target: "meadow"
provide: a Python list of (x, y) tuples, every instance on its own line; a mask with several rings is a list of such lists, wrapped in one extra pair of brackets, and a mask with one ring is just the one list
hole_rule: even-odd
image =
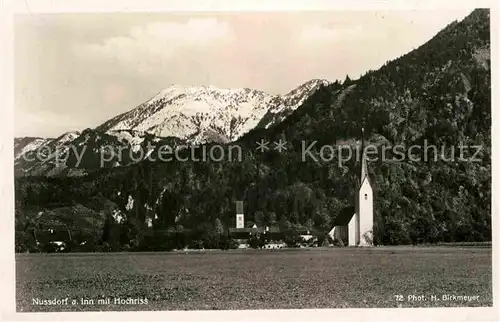
[[(317, 308), (492, 306), (492, 248), (460, 247), (376, 247), (367, 249), (357, 248), (328, 248), (269, 250), (242, 250), (226, 251), (143, 253), (79, 253), (57, 254), (16, 254), (16, 278), (17, 308), (18, 312), (39, 311), (177, 310), (262, 309)], [(39, 301), (56, 299), (62, 301), (67, 298), (67, 302), (51, 305), (35, 304), (34, 299)], [(471, 296), (470, 300), (457, 298), (445, 299), (443, 295)]]

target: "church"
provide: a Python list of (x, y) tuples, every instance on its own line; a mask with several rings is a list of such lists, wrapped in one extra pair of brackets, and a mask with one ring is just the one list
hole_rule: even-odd
[(367, 163), (365, 152), (364, 139), (364, 128), (363, 130), (361, 148), (361, 160), (359, 170), (359, 180), (356, 181), (357, 192), (355, 198), (354, 207), (348, 207), (338, 214), (334, 221), (334, 227), (328, 234), (335, 240), (342, 240), (348, 246), (373, 246), (373, 193), (368, 174)]

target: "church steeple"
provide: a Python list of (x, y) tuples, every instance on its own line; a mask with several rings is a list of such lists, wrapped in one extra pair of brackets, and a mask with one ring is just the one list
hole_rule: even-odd
[(364, 128), (362, 128), (361, 147), (361, 160), (360, 179), (360, 184), (361, 186), (364, 180), (367, 176), (368, 175), (366, 158), (365, 153), (364, 133)]
[(360, 183), (359, 190), (357, 196), (357, 206), (355, 232), (355, 244), (361, 246), (369, 246), (373, 245), (373, 193), (368, 175), (367, 158), (365, 151), (365, 137), (364, 128), (362, 128), (361, 156)]

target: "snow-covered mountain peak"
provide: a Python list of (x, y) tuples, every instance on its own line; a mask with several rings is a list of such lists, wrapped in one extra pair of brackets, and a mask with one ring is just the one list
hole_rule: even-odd
[(297, 95), (304, 92), (314, 90), (318, 88), (320, 86), (327, 86), (331, 83), (329, 81), (322, 79), (313, 79), (306, 82), (284, 95), (284, 97), (296, 96)]
[(82, 134), (78, 131), (72, 131), (70, 132), (65, 133), (56, 139), (56, 141), (60, 144), (64, 144), (72, 141)]
[(322, 79), (313, 79), (306, 82), (281, 97), (281, 102), (271, 107), (268, 111), (262, 118), (258, 125), (258, 127), (268, 128), (273, 125), (281, 122), (301, 105), (317, 90), (322, 86), (326, 86), (331, 85), (329, 81)]
[(230, 141), (234, 141), (255, 127), (268, 112), (288, 110), (293, 111), (321, 84), (328, 84), (328, 81), (315, 79), (301, 85), (285, 95), (274, 95), (258, 90), (247, 88), (220, 88), (209, 85), (196, 85), (192, 86), (175, 84), (167, 87), (149, 100), (130, 111), (113, 118), (97, 128), (105, 132), (121, 130), (131, 130), (142, 131), (159, 136), (174, 136), (195, 143), (203, 143), (212, 139), (215, 133)]
[[(118, 154), (127, 155), (138, 152), (147, 147), (149, 143), (168, 142), (168, 144), (198, 144), (208, 142), (227, 143), (236, 140), (255, 127), (264, 124), (268, 127), (279, 122), (302, 104), (319, 86), (329, 84), (322, 80), (311, 80), (284, 95), (275, 95), (249, 88), (235, 88), (225, 89), (212, 86), (194, 86), (172, 85), (166, 88), (149, 100), (130, 111), (114, 117), (95, 129), (86, 129), (81, 132), (75, 131), (66, 133), (56, 138), (47, 139), (31, 137), (19, 138), (15, 139), (15, 168), (17, 175), (84, 175), (88, 169), (99, 168), (102, 148), (113, 148)], [(125, 158), (120, 161), (112, 161), (113, 166), (123, 166), (137, 161)], [(82, 155), (82, 163), (75, 167), (77, 159), (75, 149)], [(39, 153), (43, 153), (43, 159), (34, 157)]]

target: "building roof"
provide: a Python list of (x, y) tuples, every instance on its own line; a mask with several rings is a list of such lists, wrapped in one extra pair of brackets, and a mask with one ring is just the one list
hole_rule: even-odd
[(279, 228), (277, 227), (269, 227), (269, 229), (267, 231), (265, 227), (257, 227), (255, 228), (229, 228), (229, 233), (258, 233), (256, 232), (262, 233), (266, 232), (271, 233), (275, 233), (280, 232)]
[(368, 179), (368, 172), (366, 156), (365, 150), (364, 133), (364, 128), (362, 128), (361, 148), (361, 153), (360, 172), (359, 187), (361, 187), (365, 179)]
[(229, 228), (229, 232), (232, 233), (240, 233), (244, 232), (248, 233), (263, 232), (264, 232), (264, 228), (262, 227), (258, 227), (256, 228)]
[(348, 224), (355, 212), (355, 207), (353, 206), (349, 206), (344, 208), (343, 208), (334, 220), (333, 222), (333, 226), (341, 226), (348, 225)]

